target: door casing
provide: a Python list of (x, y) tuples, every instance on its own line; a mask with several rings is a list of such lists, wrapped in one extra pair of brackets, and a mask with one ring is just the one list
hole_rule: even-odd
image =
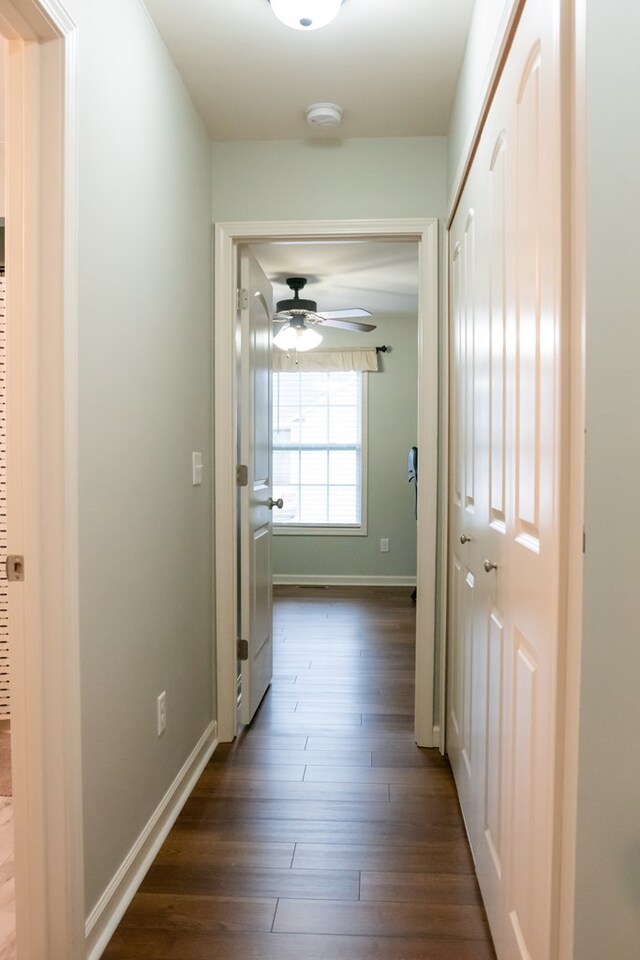
[(81, 771), (78, 598), (77, 395), (77, 316), (76, 27), (58, 0), (0, 0), (0, 31), (7, 40), (7, 292), (8, 332), (8, 516), (10, 552), (25, 556), (25, 582), (11, 584), (9, 592), (17, 941), (21, 960), (61, 957), (77, 960), (85, 956)]
[[(436, 592), (437, 528), (443, 529), (446, 506), (443, 496), (438, 497), (440, 443), (438, 425), (439, 395), (438, 221), (434, 219), (384, 220), (225, 222), (215, 224), (215, 312), (214, 329), (215, 479), (214, 483), (216, 610), (216, 658), (218, 735), (221, 742), (231, 741), (236, 733), (237, 557), (236, 534), (237, 528), (236, 463), (237, 449), (236, 312), (238, 247), (251, 242), (329, 240), (392, 240), (417, 242), (419, 247), (418, 376), (418, 445), (421, 451), (421, 482), (418, 494), (417, 567), (416, 683), (415, 738), (419, 746), (443, 748), (444, 720), (434, 716), (434, 686), (437, 608), (443, 597)], [(445, 704), (439, 703), (440, 716)]]

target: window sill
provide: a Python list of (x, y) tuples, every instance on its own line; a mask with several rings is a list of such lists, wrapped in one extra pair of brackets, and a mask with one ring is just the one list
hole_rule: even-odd
[(277, 536), (366, 536), (367, 532), (366, 525), (356, 526), (334, 526), (328, 525), (318, 526), (289, 524), (285, 526), (272, 523), (272, 533)]

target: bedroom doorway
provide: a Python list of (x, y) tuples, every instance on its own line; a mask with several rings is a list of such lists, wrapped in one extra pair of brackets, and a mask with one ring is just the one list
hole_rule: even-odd
[[(440, 746), (441, 725), (433, 718), (436, 633), (436, 545), (438, 469), (438, 364), (437, 221), (392, 221), (217, 224), (216, 229), (216, 309), (215, 342), (216, 422), (222, 425), (216, 434), (216, 571), (218, 587), (226, 596), (236, 596), (237, 562), (229, 563), (229, 556), (237, 556), (235, 535), (238, 521), (236, 487), (237, 369), (235, 320), (236, 312), (238, 251), (243, 245), (356, 242), (415, 242), (419, 248), (418, 365), (418, 444), (424, 451), (417, 543), (417, 562), (419, 593), (417, 612), (417, 647), (414, 740), (421, 746)], [(219, 740), (233, 740), (237, 725), (237, 610), (235, 604), (224, 604), (217, 610), (217, 677)]]

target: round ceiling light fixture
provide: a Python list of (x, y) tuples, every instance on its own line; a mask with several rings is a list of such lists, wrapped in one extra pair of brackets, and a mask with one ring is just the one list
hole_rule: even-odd
[(276, 17), (286, 25), (294, 29), (309, 31), (320, 28), (327, 25), (334, 19), (338, 12), (343, 0), (270, 0), (271, 6)]
[(331, 103), (322, 102), (309, 105), (306, 111), (306, 118), (309, 125), (316, 128), (325, 128), (339, 125), (342, 121), (343, 111), (339, 105)]

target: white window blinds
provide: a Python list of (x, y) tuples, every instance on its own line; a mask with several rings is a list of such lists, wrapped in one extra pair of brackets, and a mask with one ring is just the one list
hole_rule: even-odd
[(299, 370), (295, 372), (274, 372), (273, 382), (273, 496), (284, 500), (284, 508), (273, 517), (274, 525), (285, 527), (360, 527), (363, 520), (363, 373), (359, 371), (339, 371), (315, 372)]

